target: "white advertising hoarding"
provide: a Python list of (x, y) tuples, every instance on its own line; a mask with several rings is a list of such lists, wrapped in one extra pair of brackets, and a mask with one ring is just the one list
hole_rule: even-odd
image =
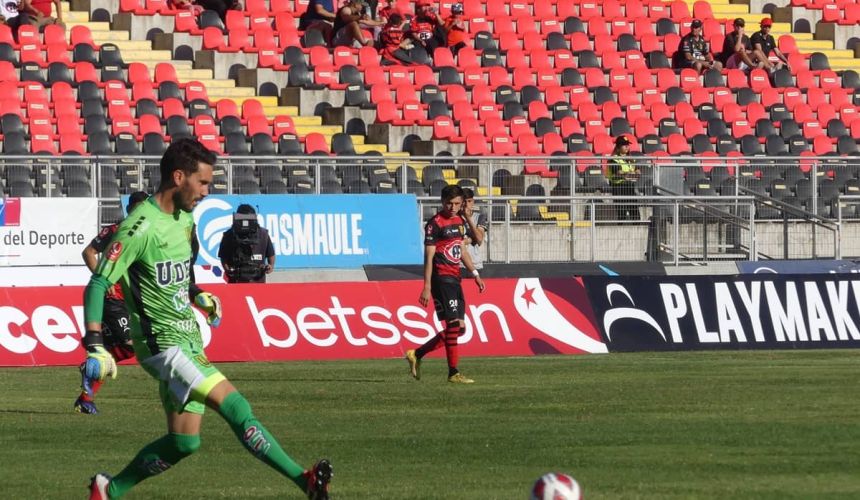
[(63, 265), (80, 265), (82, 261), (81, 252), (98, 231), (98, 200), (93, 198), (0, 198), (0, 266)]

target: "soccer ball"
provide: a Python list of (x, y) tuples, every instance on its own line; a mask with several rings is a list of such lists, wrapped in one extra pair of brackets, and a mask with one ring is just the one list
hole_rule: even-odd
[(577, 481), (570, 476), (562, 473), (547, 473), (538, 479), (533, 485), (530, 498), (532, 500), (582, 500), (581, 489)]

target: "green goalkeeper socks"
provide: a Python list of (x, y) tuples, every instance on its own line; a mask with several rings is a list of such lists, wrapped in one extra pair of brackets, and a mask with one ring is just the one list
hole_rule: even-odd
[(290, 456), (286, 454), (275, 439), (263, 425), (256, 419), (248, 402), (237, 390), (227, 396), (218, 410), (221, 415), (229, 425), (239, 439), (253, 455), (291, 480), (304, 491), (307, 487), (307, 482), (304, 474), (304, 468), (297, 464)]
[(192, 435), (169, 433), (144, 447), (130, 463), (116, 476), (112, 478), (108, 490), (109, 497), (113, 499), (121, 497), (136, 484), (148, 478), (163, 472), (200, 448), (200, 435)]

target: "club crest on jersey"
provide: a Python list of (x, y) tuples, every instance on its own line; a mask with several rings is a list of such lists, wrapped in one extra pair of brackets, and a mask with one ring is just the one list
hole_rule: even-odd
[(452, 263), (459, 263), (461, 259), (461, 253), (462, 249), (459, 241), (452, 241), (443, 248), (443, 254), (448, 261)]
[(121, 242), (115, 240), (111, 245), (109, 250), (107, 256), (108, 261), (112, 262), (116, 262), (120, 255), (122, 251), (123, 247)]
[(157, 282), (159, 286), (165, 287), (177, 283), (181, 283), (187, 280), (189, 275), (189, 261), (179, 262), (170, 261), (155, 262)]

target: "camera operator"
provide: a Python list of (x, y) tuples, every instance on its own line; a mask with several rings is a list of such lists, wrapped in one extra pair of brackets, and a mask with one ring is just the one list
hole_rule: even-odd
[(273, 245), (266, 229), (259, 226), (255, 210), (249, 205), (243, 204), (238, 207), (233, 217), (233, 225), (223, 235), (218, 255), (229, 283), (265, 283), (267, 274), (274, 270), (275, 256)]

